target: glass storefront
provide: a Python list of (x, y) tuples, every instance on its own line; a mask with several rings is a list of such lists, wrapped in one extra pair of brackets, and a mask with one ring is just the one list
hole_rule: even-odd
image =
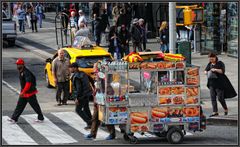
[(228, 22), (227, 30), (228, 34), (227, 38), (228, 54), (229, 56), (238, 57), (238, 21), (239, 23), (238, 16), (238, 3), (236, 2), (230, 2), (229, 4), (228, 2), (227, 14), (228, 14), (227, 18)]

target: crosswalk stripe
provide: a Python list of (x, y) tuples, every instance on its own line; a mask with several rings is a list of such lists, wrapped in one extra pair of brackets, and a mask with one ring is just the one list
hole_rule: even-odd
[[(158, 137), (155, 135), (151, 134), (147, 132), (145, 132), (142, 136), (140, 133), (136, 132), (135, 134), (134, 132), (134, 136), (138, 138), (145, 138)], [(116, 130), (120, 132), (121, 131), (119, 127), (116, 127)]]
[(43, 123), (38, 123), (34, 122), (34, 119), (36, 119), (36, 114), (31, 114), (29, 115), (22, 115), (21, 117), (25, 119), (31, 126), (41, 134), (48, 140), (53, 144), (59, 144), (72, 143), (77, 142), (77, 141), (67, 134), (57, 126), (54, 124), (46, 117), (45, 118)]
[(38, 145), (35, 141), (22, 130), (17, 124), (13, 124), (9, 123), (7, 119), (11, 119), (7, 116), (3, 116), (2, 119), (2, 135), (3, 139), (8, 143), (6, 144), (13, 145)]
[[(91, 132), (86, 130), (83, 128), (87, 125), (86, 124), (82, 119), (83, 118), (79, 118), (81, 117), (79, 116), (74, 112), (58, 112), (56, 113), (50, 113), (52, 114), (59, 118), (60, 119), (65, 122), (72, 127), (85, 135), (89, 134)], [(96, 140), (102, 140), (106, 138), (109, 134), (110, 133), (108, 133), (103, 130), (99, 128), (98, 127), (97, 137), (96, 135)]]

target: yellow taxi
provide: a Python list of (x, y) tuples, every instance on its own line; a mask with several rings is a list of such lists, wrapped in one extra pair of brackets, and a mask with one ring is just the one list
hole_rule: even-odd
[[(94, 75), (93, 70), (93, 65), (99, 60), (104, 60), (102, 59), (111, 60), (113, 59), (110, 53), (107, 52), (104, 48), (97, 46), (95, 46), (91, 45), (91, 40), (90, 42), (89, 38), (81, 36), (76, 36), (73, 43), (72, 47), (69, 47), (63, 48), (64, 52), (64, 56), (70, 60), (70, 63), (77, 62), (79, 66), (79, 70), (83, 71), (93, 78)], [(52, 72), (52, 62), (58, 55), (57, 51), (52, 58), (50, 58), (46, 59), (45, 74), (45, 78), (47, 83), (47, 87), (56, 87), (53, 77)], [(71, 85), (70, 87), (70, 94), (71, 92)]]

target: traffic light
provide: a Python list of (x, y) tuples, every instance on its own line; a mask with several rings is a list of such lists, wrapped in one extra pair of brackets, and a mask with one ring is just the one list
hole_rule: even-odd
[(192, 23), (192, 10), (191, 9), (187, 7), (188, 8), (183, 9), (184, 19), (184, 25), (191, 25)]

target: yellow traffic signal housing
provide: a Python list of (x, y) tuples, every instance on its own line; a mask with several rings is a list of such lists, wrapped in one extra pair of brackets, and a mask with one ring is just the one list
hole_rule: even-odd
[(192, 10), (189, 8), (185, 8), (183, 11), (184, 21), (184, 25), (191, 25), (192, 23)]

